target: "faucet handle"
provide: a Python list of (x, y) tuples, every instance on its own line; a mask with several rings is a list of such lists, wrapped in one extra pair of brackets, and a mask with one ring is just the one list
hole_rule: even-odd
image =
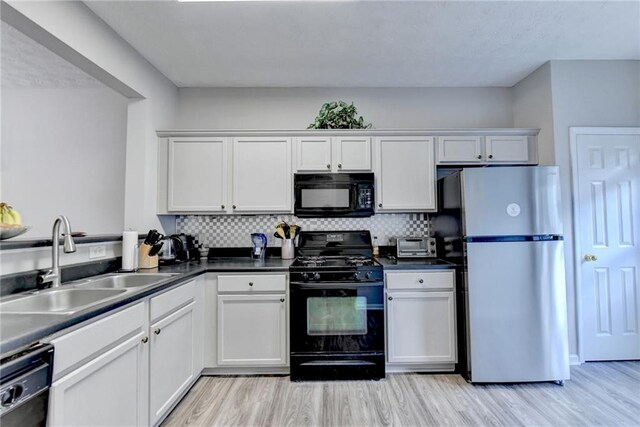
[(52, 271), (54, 270), (49, 269), (49, 270), (39, 273), (37, 277), (36, 281), (38, 285), (41, 285), (52, 282), (55, 281), (53, 280), (59, 276)]

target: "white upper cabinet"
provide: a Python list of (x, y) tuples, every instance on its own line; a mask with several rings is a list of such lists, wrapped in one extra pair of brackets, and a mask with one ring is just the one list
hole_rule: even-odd
[(296, 155), (296, 170), (302, 172), (330, 172), (332, 167), (331, 150), (331, 138), (320, 136), (309, 136), (307, 137), (299, 137), (295, 139)]
[(372, 167), (371, 138), (366, 136), (350, 136), (336, 137), (314, 136), (307, 136), (295, 138), (296, 158), (295, 170), (299, 172), (348, 172), (371, 171)]
[(336, 137), (332, 138), (333, 148), (333, 167), (335, 171), (370, 171), (372, 167), (371, 156), (371, 138), (364, 136), (350, 136), (348, 137)]
[(167, 212), (224, 212), (226, 208), (228, 167), (229, 163), (227, 152), (228, 148), (228, 138), (198, 137), (185, 137), (183, 138), (170, 138), (168, 144), (168, 179)]
[(529, 162), (530, 158), (528, 140), (527, 136), (485, 136), (485, 144), (486, 160), (489, 162), (501, 162), (512, 163)]
[(480, 163), (483, 161), (482, 148), (482, 137), (476, 136), (446, 136), (442, 137), (438, 137), (438, 143), (437, 147), (438, 153), (438, 163), (450, 163), (454, 164), (461, 163)]
[(255, 212), (292, 212), (292, 168), (291, 155), (292, 147), (291, 138), (285, 137), (239, 137), (233, 139), (233, 172), (232, 213)]
[(375, 171), (377, 195), (377, 212), (403, 212), (436, 210), (436, 190), (435, 185), (436, 177), (434, 157), (434, 137), (380, 137), (375, 139), (376, 159), (376, 167)]
[(437, 163), (443, 165), (488, 164), (492, 163), (515, 164), (537, 164), (536, 147), (533, 138), (523, 135), (500, 135), (498, 136), (444, 136), (438, 137), (437, 146)]

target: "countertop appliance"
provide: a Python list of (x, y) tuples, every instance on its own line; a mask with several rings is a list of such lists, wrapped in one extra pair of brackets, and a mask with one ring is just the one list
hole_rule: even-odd
[(322, 173), (320, 174), (294, 174), (294, 214), (298, 217), (366, 217), (374, 215), (375, 198), (374, 191), (374, 173)]
[(315, 380), (379, 379), (385, 378), (384, 298), (383, 267), (372, 256), (372, 240), (369, 231), (343, 231), (339, 232), (301, 232), (299, 236), (298, 256), (290, 267), (290, 356), (292, 381)]
[(497, 167), (493, 168), (463, 169), (438, 181), (440, 206), (439, 214), (432, 216), (432, 227), (436, 236), (455, 246), (455, 240), (461, 240), (462, 254), (450, 251), (454, 255), (462, 255), (464, 284), (458, 297), (465, 315), (463, 332), (466, 336), (466, 376), (473, 383), (496, 383), (554, 381), (561, 385), (569, 376), (567, 318), (559, 175), (558, 167)]
[(23, 351), (0, 361), (0, 424), (4, 427), (33, 427), (46, 425), (49, 396), (49, 390), (51, 385), (53, 368), (53, 346), (49, 344), (40, 344)]
[(251, 238), (253, 246), (252, 251), (252, 259), (264, 259), (267, 245), (267, 238), (265, 234), (261, 233), (252, 233)]
[(436, 243), (436, 239), (431, 237), (398, 237), (396, 240), (396, 254), (397, 258), (433, 258), (437, 257)]
[(166, 236), (161, 239), (161, 248), (158, 254), (160, 264), (170, 264), (187, 261), (195, 259), (199, 259), (199, 252), (195, 245), (193, 236), (182, 233), (169, 236)]

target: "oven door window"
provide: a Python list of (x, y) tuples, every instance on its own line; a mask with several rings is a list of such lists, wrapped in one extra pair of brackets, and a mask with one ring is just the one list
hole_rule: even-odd
[(362, 296), (344, 297), (324, 297), (311, 297), (307, 298), (307, 335), (367, 335), (367, 298)]

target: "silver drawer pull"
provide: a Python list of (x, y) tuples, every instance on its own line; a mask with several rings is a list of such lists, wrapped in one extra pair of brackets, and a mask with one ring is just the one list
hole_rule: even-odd
[(249, 286), (253, 286), (253, 282), (249, 282)]
[(418, 281), (420, 284), (424, 283), (424, 280), (423, 279), (419, 279)]

